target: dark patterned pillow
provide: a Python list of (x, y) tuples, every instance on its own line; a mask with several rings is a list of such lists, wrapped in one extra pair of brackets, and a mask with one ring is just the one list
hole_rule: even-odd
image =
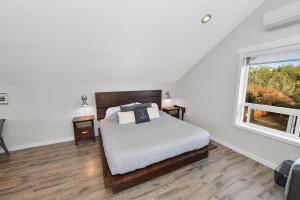
[(138, 107), (140, 108), (135, 108), (134, 111), (135, 118), (136, 122), (136, 124), (144, 122), (146, 122), (150, 121), (150, 119), (147, 111), (147, 107)]
[(145, 103), (141, 104), (136, 104), (129, 106), (120, 106), (120, 111), (123, 112), (134, 111), (134, 109), (144, 107), (149, 108), (151, 107), (151, 103)]

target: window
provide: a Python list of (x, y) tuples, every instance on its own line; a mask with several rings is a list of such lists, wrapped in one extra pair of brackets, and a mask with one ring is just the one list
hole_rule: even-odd
[(295, 143), (300, 146), (300, 48), (296, 50), (294, 45), (291, 51), (286, 48), (272, 48), (269, 50), (258, 51), (241, 54), (241, 61), (242, 65), (239, 82), (237, 106), (235, 118), (235, 125), (273, 138)]

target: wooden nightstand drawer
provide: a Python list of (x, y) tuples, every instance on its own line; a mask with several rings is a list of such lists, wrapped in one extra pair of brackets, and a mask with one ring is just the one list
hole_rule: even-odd
[(75, 144), (78, 145), (78, 142), (82, 139), (86, 139), (91, 138), (95, 141), (94, 122), (94, 116), (90, 115), (92, 116), (89, 116), (75, 117), (73, 120), (74, 135), (75, 139)]
[(165, 107), (167, 108), (163, 108), (163, 111), (174, 117), (179, 118), (179, 108), (173, 107)]
[(78, 122), (75, 124), (75, 128), (78, 129), (89, 127), (92, 127), (93, 126), (92, 121), (86, 121), (84, 122)]
[(171, 115), (178, 115), (179, 114), (179, 110), (170, 110), (168, 113)]
[(87, 127), (89, 128), (84, 128), (76, 129), (75, 132), (76, 136), (79, 137), (94, 137), (94, 128), (92, 127)]
[[(182, 107), (175, 105), (176, 106), (168, 107), (164, 107), (163, 110), (165, 112), (172, 116), (183, 120), (183, 117), (185, 112), (185, 108), (183, 107)], [(181, 112), (181, 116), (180, 114)]]

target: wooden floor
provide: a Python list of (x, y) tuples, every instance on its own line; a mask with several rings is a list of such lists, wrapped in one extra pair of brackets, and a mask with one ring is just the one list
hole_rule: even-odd
[(272, 170), (229, 149), (219, 145), (219, 147), (210, 154), (209, 158), (180, 169), (174, 172), (115, 195), (113, 195), (109, 189), (105, 189), (102, 177), (102, 172), (99, 151), (99, 142), (82, 143), (77, 147), (71, 142), (56, 144), (14, 152), (9, 157), (4, 154), (0, 154), (0, 200), (6, 200), (15, 199), (17, 200), (26, 199), (30, 200), (39, 199), (45, 200), (50, 199), (58, 199), (71, 200), (79, 199), (84, 200), (95, 199), (99, 200), (106, 199), (124, 200), (139, 199), (174, 199), (217, 200), (215, 199), (229, 200), (268, 199), (273, 200), (284, 199), (284, 190), (273, 183), (273, 174)]

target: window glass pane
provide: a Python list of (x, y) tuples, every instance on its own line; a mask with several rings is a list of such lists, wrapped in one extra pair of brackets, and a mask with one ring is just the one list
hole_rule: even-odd
[(254, 124), (259, 125), (270, 128), (278, 130), (285, 132), (287, 131), (288, 122), (289, 118), (289, 115), (280, 114), (276, 113), (269, 112), (255, 109), (252, 109), (251, 111), (250, 120), (249, 122)]
[(300, 109), (300, 60), (296, 61), (290, 61), (273, 63), (253, 65), (249, 65), (246, 101), (248, 103), (262, 104), (266, 105), (291, 108)]
[(242, 122), (247, 122), (247, 118), (248, 108), (247, 106), (244, 106), (244, 111), (243, 115)]

